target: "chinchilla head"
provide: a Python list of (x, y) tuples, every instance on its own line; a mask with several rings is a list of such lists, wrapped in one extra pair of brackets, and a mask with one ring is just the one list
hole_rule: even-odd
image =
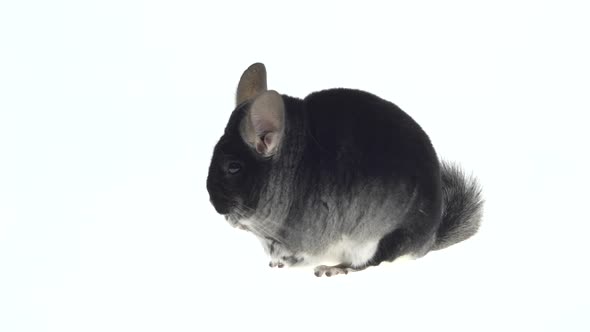
[(260, 212), (259, 203), (268, 191), (271, 178), (276, 177), (277, 164), (284, 141), (285, 131), (285, 105), (282, 96), (275, 91), (267, 90), (266, 83), (266, 71), (263, 64), (257, 63), (251, 66), (243, 73), (238, 86), (236, 100), (237, 106), (231, 115), (223, 135), (215, 147), (209, 170), (207, 181), (207, 189), (209, 193), (211, 202), (218, 213), (225, 215), (227, 220), (234, 223), (239, 220), (251, 217), (255, 214)]

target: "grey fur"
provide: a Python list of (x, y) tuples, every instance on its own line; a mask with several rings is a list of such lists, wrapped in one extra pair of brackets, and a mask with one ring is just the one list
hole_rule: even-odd
[(482, 190), (476, 178), (470, 176), (466, 176), (458, 165), (445, 161), (441, 161), (441, 168), (443, 195), (443, 221), (437, 233), (437, 240), (432, 250), (440, 250), (469, 238), (475, 234), (479, 229), (483, 213), (483, 205)]
[[(267, 251), (274, 260), (283, 256), (299, 257), (298, 263), (303, 263), (302, 257), (320, 256), (331, 246), (344, 238), (361, 243), (378, 240), (398, 227), (405, 218), (408, 211), (414, 203), (415, 193), (405, 194), (403, 190), (390, 190), (400, 197), (396, 200), (391, 200), (389, 195), (384, 195), (379, 183), (366, 183), (358, 186), (345, 196), (330, 189), (329, 183), (317, 183), (317, 188), (322, 188), (313, 194), (316, 198), (307, 200), (307, 204), (298, 218), (297, 225), (292, 225), (288, 222), (291, 205), (300, 194), (295, 190), (296, 184), (295, 169), (287, 167), (275, 167), (269, 175), (269, 180), (261, 195), (257, 211), (248, 217), (248, 227), (258, 236), (265, 247), (270, 247), (267, 238), (272, 238), (276, 243), (274, 252)], [(420, 252), (426, 253), (431, 245), (426, 242)], [(393, 217), (391, 211), (397, 211)]]

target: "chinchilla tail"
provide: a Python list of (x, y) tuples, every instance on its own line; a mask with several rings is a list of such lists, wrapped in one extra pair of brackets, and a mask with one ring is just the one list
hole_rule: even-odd
[(481, 222), (484, 199), (483, 201), (481, 188), (475, 177), (470, 176), (466, 176), (458, 165), (441, 160), (442, 193), (443, 195), (443, 210), (442, 221), (437, 233), (436, 241), (432, 250), (440, 250), (467, 239), (472, 236), (478, 231)]

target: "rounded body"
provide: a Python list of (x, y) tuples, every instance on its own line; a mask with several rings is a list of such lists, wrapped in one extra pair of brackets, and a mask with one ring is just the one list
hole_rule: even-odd
[[(387, 258), (409, 253), (419, 255), (429, 250), (441, 219), (441, 184), (438, 158), (427, 136), (415, 121), (395, 105), (369, 93), (355, 90), (335, 89), (315, 93), (302, 100), (287, 98), (288, 131), (286, 144), (278, 159), (285, 157), (285, 163), (278, 161), (276, 175), (288, 181), (278, 181), (284, 188), (279, 192), (275, 185), (264, 195), (268, 200), (267, 206), (280, 206), (288, 200), (289, 208), (281, 214), (271, 214), (271, 224), (278, 221), (281, 241), (293, 252), (304, 252), (320, 261), (323, 256), (339, 256), (334, 251), (341, 246), (345, 252), (341, 256), (354, 256), (354, 252), (371, 250), (364, 245), (375, 246), (375, 252), (363, 256), (370, 261), (377, 253)], [(395, 232), (406, 238), (404, 247), (392, 248), (381, 240)]]
[(250, 231), (260, 239), (271, 258), (270, 266), (335, 263), (339, 265), (316, 267), (316, 275), (344, 273), (395, 259), (403, 255), (421, 256), (431, 250), (441, 249), (472, 236), (479, 227), (482, 203), (479, 186), (475, 180), (465, 177), (459, 168), (448, 164), (441, 164), (427, 135), (413, 119), (394, 104), (369, 93), (356, 90), (336, 89), (315, 92), (303, 99), (294, 98), (266, 89), (266, 70), (260, 63), (251, 66), (242, 74), (237, 95), (237, 106), (230, 118), (223, 135), (215, 148), (207, 180), (207, 186), (212, 204), (234, 226)]

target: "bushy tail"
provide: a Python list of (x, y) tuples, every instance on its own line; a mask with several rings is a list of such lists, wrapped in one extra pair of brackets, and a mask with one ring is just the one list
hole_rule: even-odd
[(443, 200), (443, 209), (442, 222), (437, 232), (437, 238), (433, 250), (443, 249), (447, 247), (467, 239), (476, 233), (480, 225), (484, 201), (481, 192), (481, 187), (475, 178), (464, 174), (460, 167), (454, 164), (442, 160), (441, 165)]

